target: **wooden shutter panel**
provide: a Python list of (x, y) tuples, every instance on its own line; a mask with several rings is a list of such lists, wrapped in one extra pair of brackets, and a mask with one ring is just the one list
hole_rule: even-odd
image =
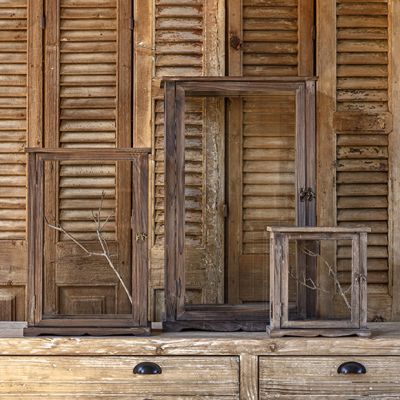
[[(228, 2), (229, 24), (229, 75), (234, 76), (313, 76), (313, 37), (314, 25), (313, 21), (314, 9), (314, 1), (306, 0), (242, 0), (238, 1), (232, 0)], [(240, 45), (235, 46), (233, 38), (238, 38)]]
[[(50, 147), (77, 148), (131, 147), (132, 143), (132, 121), (131, 117), (132, 93), (132, 32), (130, 28), (132, 6), (129, 0), (61, 0), (57, 2), (49, 0), (46, 4), (45, 55), (45, 146)], [(103, 215), (115, 214), (115, 220), (108, 223), (105, 235), (116, 254), (120, 271), (126, 281), (130, 279), (131, 258), (131, 171), (129, 163), (92, 163), (62, 162), (54, 168), (48, 168), (47, 179), (50, 183), (46, 189), (47, 199), (55, 199), (46, 204), (47, 218), (53, 218), (80, 240), (96, 242), (91, 214), (93, 209), (98, 207), (102, 191), (106, 196), (103, 205)], [(110, 285), (116, 284), (114, 277), (110, 275), (105, 263), (101, 262), (98, 268), (103, 269), (103, 278), (95, 280), (90, 277), (94, 267), (89, 265), (85, 273), (79, 273), (79, 263), (72, 257), (68, 258), (73, 246), (64, 236), (46, 230), (46, 257), (49, 287), (58, 287), (60, 299), (57, 310), (51, 298), (45, 311), (49, 313), (97, 313), (130, 312), (123, 295), (119, 296)], [(80, 285), (87, 283), (87, 298), (82, 295)]]
[[(222, 254), (216, 255), (211, 247), (223, 243), (222, 231), (211, 230), (210, 226), (223, 226), (222, 203), (222, 184), (214, 198), (206, 189), (221, 179), (223, 173), (218, 167), (218, 160), (212, 157), (215, 144), (210, 139), (217, 129), (215, 125), (223, 123), (218, 111), (223, 106), (216, 100), (197, 99), (187, 101), (186, 126), (186, 179), (190, 186), (187, 191), (186, 206), (188, 220), (186, 224), (188, 256), (189, 263), (188, 280), (190, 289), (187, 293), (188, 301), (198, 303), (210, 301), (215, 302), (216, 293), (207, 276), (222, 263)], [(157, 84), (159, 78), (165, 76), (194, 76), (223, 74), (222, 48), (218, 46), (217, 41), (223, 42), (223, 37), (218, 30), (223, 21), (216, 22), (216, 13), (221, 11), (222, 1), (188, 0), (183, 2), (179, 0), (157, 0), (155, 7), (155, 74)], [(162, 320), (164, 276), (164, 196), (165, 192), (164, 181), (164, 111), (163, 92), (153, 89), (154, 107), (154, 157), (153, 188), (154, 193), (153, 216), (153, 230), (151, 246), (151, 273), (150, 284), (151, 320)], [(214, 201), (220, 205), (218, 209), (209, 206), (208, 202)]]
[(0, 4), (0, 103), (1, 110), (0, 129), (0, 154), (1, 169), (0, 182), (0, 239), (25, 239), (25, 187), (26, 183), (25, 176), (25, 160), (24, 149), (26, 141), (27, 69), (27, 1), (7, 1)]
[[(368, 238), (368, 288), (369, 292), (370, 318), (390, 318), (389, 279), (388, 236), (388, 134), (391, 128), (388, 106), (388, 10), (386, 1), (365, 2), (338, 0), (336, 9), (337, 15), (337, 112), (335, 116), (337, 139), (337, 223), (341, 226), (371, 226), (372, 232)], [(338, 250), (338, 268), (342, 273), (344, 281), (349, 281), (349, 273), (350, 253), (349, 248), (341, 246)]]
[(268, 289), (269, 275), (268, 271), (269, 255), (268, 237), (265, 226), (296, 225), (296, 171), (295, 167), (296, 133), (295, 100), (293, 96), (269, 96), (263, 97), (245, 97), (240, 100), (232, 100), (229, 116), (229, 146), (228, 151), (230, 162), (228, 170), (229, 179), (228, 190), (229, 201), (228, 232), (228, 267), (230, 275), (236, 278), (230, 288), (230, 301), (235, 304), (243, 302), (257, 302), (267, 300), (269, 295)]
[(27, 140), (27, 123), (26, 119), (27, 97), (27, 22), (28, 4), (27, 0), (9, 0), (0, 2), (0, 244), (1, 248), (0, 261), (0, 320), (25, 320), (26, 253), (26, 164), (24, 150)]

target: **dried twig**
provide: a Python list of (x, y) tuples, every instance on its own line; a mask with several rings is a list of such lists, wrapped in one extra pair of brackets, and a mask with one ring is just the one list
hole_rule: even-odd
[(91, 251), (80, 242), (71, 234), (67, 231), (59, 224), (51, 224), (45, 219), (46, 223), (49, 228), (53, 229), (62, 233), (78, 246), (82, 250), (89, 256), (99, 256), (105, 258), (109, 266), (117, 277), (125, 292), (131, 304), (133, 303), (131, 295), (121, 276), (115, 267), (111, 258), (112, 256), (110, 253), (108, 244), (102, 233), (102, 231), (113, 215), (112, 214), (107, 217), (104, 223), (102, 223), (101, 218), (101, 213), (105, 194), (103, 191), (102, 195), (99, 208), (97, 216), (92, 210), (92, 215), (93, 221), (96, 227), (96, 232), (97, 238), (102, 249), (102, 252), (95, 252)]
[[(337, 289), (340, 296), (341, 296), (347, 307), (347, 308), (351, 310), (351, 305), (346, 295), (346, 294), (351, 288), (351, 286), (345, 290), (343, 288), (337, 276), (337, 274), (327, 260), (318, 254), (305, 247), (301, 247), (300, 250), (305, 254), (312, 257), (320, 257), (323, 262), (323, 264), (327, 267), (329, 275), (330, 276), (331, 276)], [(322, 290), (322, 289), (318, 287), (314, 283), (315, 289), (313, 290)]]

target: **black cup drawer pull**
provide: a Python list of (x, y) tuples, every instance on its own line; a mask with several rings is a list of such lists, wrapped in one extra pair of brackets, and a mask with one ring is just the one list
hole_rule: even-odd
[(365, 366), (360, 363), (351, 361), (352, 362), (347, 362), (343, 363), (339, 366), (337, 370), (338, 374), (366, 374), (367, 370), (366, 370)]
[(141, 362), (134, 367), (133, 372), (134, 374), (151, 375), (155, 374), (159, 374), (163, 373), (161, 368), (158, 364), (151, 362)]

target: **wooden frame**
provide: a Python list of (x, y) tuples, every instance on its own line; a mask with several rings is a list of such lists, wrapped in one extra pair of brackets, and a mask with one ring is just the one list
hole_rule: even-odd
[(132, 314), (129, 318), (125, 317), (110, 318), (110, 316), (91, 318), (73, 318), (48, 317), (43, 314), (44, 296), (44, 275), (43, 271), (44, 261), (44, 165), (46, 161), (65, 161), (69, 160), (92, 161), (98, 160), (107, 161), (132, 161), (132, 213), (131, 220), (132, 238), (136, 237), (147, 238), (148, 222), (148, 156), (151, 150), (146, 148), (136, 149), (37, 149), (32, 148), (27, 150), (29, 158), (28, 203), (29, 216), (28, 221), (29, 242), (28, 247), (28, 327), (25, 331), (25, 335), (56, 334), (89, 334), (98, 335), (121, 334), (146, 334), (150, 332), (147, 317), (147, 240), (132, 240), (133, 251), (132, 262)]
[[(230, 78), (168, 78), (163, 81), (165, 92), (165, 183), (166, 187), (165, 204), (165, 286), (166, 318), (164, 325), (165, 330), (178, 331), (184, 329), (200, 329), (225, 331), (242, 330), (264, 330), (268, 320), (268, 312), (265, 306), (249, 305), (185, 305), (185, 201), (185, 154), (184, 150), (185, 142), (185, 97), (190, 96), (220, 96), (224, 97), (254, 94), (290, 93), (296, 95), (296, 145), (297, 161), (296, 198), (297, 212), (296, 225), (305, 226), (315, 225), (315, 198), (305, 202), (300, 195), (301, 188), (315, 189), (315, 178), (312, 166), (315, 160), (315, 120), (314, 112), (315, 78)], [(306, 143), (306, 136), (310, 140)]]
[[(271, 278), (270, 293), (271, 321), (267, 331), (272, 337), (289, 336), (341, 336), (350, 335), (369, 336), (370, 332), (367, 328), (367, 233), (372, 230), (368, 228), (319, 228), (267, 227), (270, 234), (270, 270)], [(289, 320), (289, 240), (311, 241), (316, 240), (352, 240), (351, 252), (352, 256), (351, 271), (351, 315), (349, 320), (334, 320), (321, 318), (315, 319)], [(298, 289), (297, 294), (298, 308), (302, 299), (298, 298), (305, 293)]]

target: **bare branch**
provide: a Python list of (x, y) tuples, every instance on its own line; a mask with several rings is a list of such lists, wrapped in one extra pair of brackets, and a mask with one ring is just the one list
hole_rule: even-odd
[(96, 227), (96, 234), (101, 247), (103, 252), (101, 253), (91, 251), (87, 248), (72, 235), (61, 226), (60, 225), (50, 224), (46, 218), (45, 219), (46, 223), (48, 227), (64, 234), (81, 249), (89, 256), (100, 256), (105, 258), (109, 266), (112, 270), (116, 276), (125, 292), (131, 304), (133, 304), (132, 296), (131, 295), (121, 276), (115, 267), (111, 258), (114, 256), (110, 254), (108, 243), (102, 234), (102, 230), (109, 221), (113, 214), (111, 214), (108, 216), (103, 224), (101, 224), (101, 213), (103, 204), (103, 200), (105, 196), (105, 192), (103, 190), (97, 217), (92, 209), (92, 218), (94, 223)]
[(304, 247), (300, 247), (301, 251), (305, 254), (309, 256), (316, 257), (320, 257), (320, 258), (323, 262), (323, 264), (327, 267), (329, 275), (331, 276), (338, 290), (340, 296), (341, 296), (347, 307), (347, 308), (351, 310), (351, 305), (346, 295), (347, 292), (351, 289), (352, 285), (350, 285), (350, 287), (345, 290), (343, 289), (341, 284), (337, 276), (337, 274), (332, 267), (328, 262), (328, 261), (318, 254), (315, 253), (309, 249), (308, 249)]
[(58, 225), (55, 225), (51, 224), (46, 220), (47, 225), (51, 228), (64, 234), (79, 247), (87, 254), (90, 256), (102, 256), (102, 253), (91, 252), (90, 250), (89, 250), (78, 241), (73, 235), (68, 232), (62, 227)]

